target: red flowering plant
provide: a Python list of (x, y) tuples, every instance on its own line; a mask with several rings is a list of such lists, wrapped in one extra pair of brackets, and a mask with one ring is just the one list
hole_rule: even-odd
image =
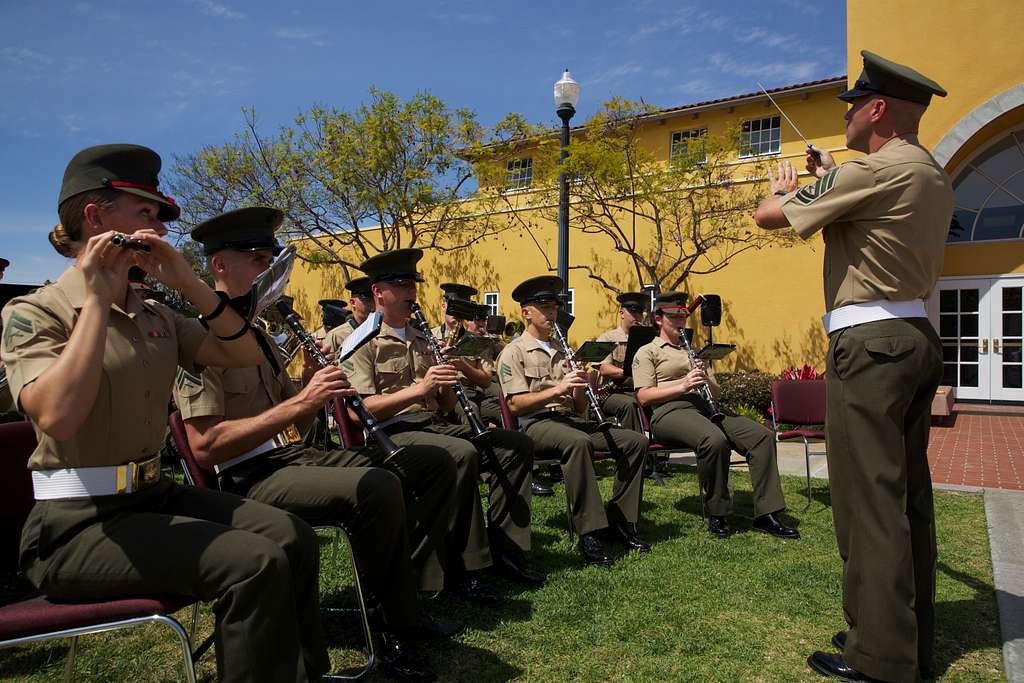
[(797, 369), (792, 366), (782, 371), (780, 378), (787, 380), (819, 380), (824, 378), (824, 374), (819, 374), (814, 368), (805, 363), (801, 368)]

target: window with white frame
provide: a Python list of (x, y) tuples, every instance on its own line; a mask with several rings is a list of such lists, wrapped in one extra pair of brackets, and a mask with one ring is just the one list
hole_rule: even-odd
[(778, 153), (780, 149), (781, 129), (779, 116), (744, 121), (742, 124), (739, 157), (744, 158)]
[(672, 132), (671, 137), (669, 160), (670, 164), (678, 164), (682, 159), (693, 156), (695, 163), (704, 163), (707, 159), (704, 142), (707, 132), (706, 127)]
[(490, 315), (499, 315), (499, 292), (485, 292), (483, 296), (483, 303), (490, 308)]
[(565, 306), (566, 310), (570, 315), (574, 315), (574, 288), (568, 288), (568, 295)]
[(528, 189), (532, 183), (532, 157), (513, 158), (507, 162), (506, 179), (505, 186), (506, 190), (515, 190)]

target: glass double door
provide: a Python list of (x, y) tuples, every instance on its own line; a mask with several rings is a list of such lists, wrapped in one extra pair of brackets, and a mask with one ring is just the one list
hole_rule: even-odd
[(942, 384), (956, 386), (958, 399), (1024, 402), (1024, 363), (1022, 359), (1022, 337), (1024, 277), (1002, 277), (969, 279), (950, 278), (939, 282), (928, 304), (929, 316), (942, 341), (944, 370)]

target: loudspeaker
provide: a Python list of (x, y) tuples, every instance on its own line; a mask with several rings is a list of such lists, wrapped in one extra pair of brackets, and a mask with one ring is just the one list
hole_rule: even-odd
[(705, 326), (718, 326), (721, 322), (722, 305), (720, 296), (713, 294), (705, 294), (701, 303), (700, 311), (702, 324)]

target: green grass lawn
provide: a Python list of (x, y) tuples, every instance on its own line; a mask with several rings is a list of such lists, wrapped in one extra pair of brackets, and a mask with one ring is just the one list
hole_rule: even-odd
[[(651, 554), (618, 555), (612, 568), (585, 568), (576, 551), (566, 546), (564, 495), (560, 484), (553, 498), (535, 499), (532, 563), (551, 574), (547, 586), (529, 592), (503, 582), (509, 598), (501, 609), (477, 608), (443, 596), (424, 604), (437, 615), (464, 619), (471, 627), (457, 639), (424, 646), (442, 680), (483, 682), (496, 681), (821, 681), (806, 668), (805, 657), (815, 649), (828, 649), (832, 634), (843, 627), (840, 604), (840, 570), (825, 482), (816, 482), (814, 503), (805, 513), (801, 478), (782, 479), (803, 540), (783, 541), (750, 531), (752, 508), (747, 473), (734, 470), (736, 512), (732, 521), (736, 533), (728, 540), (713, 539), (701, 526), (694, 470), (680, 467), (663, 488), (647, 482), (640, 536), (656, 544)], [(937, 595), (938, 636), (936, 669), (943, 681), (1003, 681), (1000, 642), (983, 503), (978, 495), (936, 494), (940, 556)], [(80, 640), (76, 680), (103, 681), (178, 680), (173, 648), (160, 630), (150, 628), (128, 634), (90, 636)], [(60, 678), (67, 642), (54, 641), (34, 647), (0, 651), (0, 680), (47, 681)], [(353, 615), (330, 615), (327, 622), (334, 660), (341, 667), (357, 663), (359, 634)], [(344, 548), (334, 554), (325, 542), (323, 589), (329, 602), (353, 603), (345, 583), (349, 565)], [(201, 680), (215, 680), (213, 657), (209, 654), (197, 668)], [(208, 606), (202, 610), (202, 634), (208, 634), (212, 622)], [(600, 486), (607, 497), (612, 481), (605, 475)], [(608, 466), (601, 462), (599, 472), (609, 475)], [(178, 616), (187, 625), (187, 612)]]

